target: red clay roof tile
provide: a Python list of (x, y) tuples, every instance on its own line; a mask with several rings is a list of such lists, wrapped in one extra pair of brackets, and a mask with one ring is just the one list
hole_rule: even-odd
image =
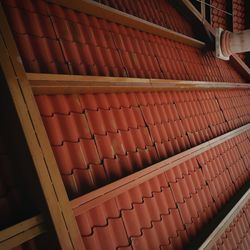
[[(12, 25), (18, 45), (26, 70), (33, 72), (85, 74), (90, 75), (123, 76), (158, 78), (166, 78), (197, 80), (228, 81), (234, 80), (242, 82), (243, 80), (226, 62), (216, 61), (213, 57), (212, 53), (203, 54), (197, 49), (175, 42), (109, 22), (64, 8), (54, 4), (48, 4), (42, 1), (36, 1), (36, 3), (28, 3), (27, 5), (18, 3), (16, 8), (12, 7), (17, 5), (4, 0), (5, 10)], [(170, 8), (172, 14), (179, 15), (169, 4), (167, 8)], [(175, 61), (180, 52), (184, 55), (182, 59)], [(174, 23), (183, 27), (183, 23), (175, 19)], [(56, 40), (46, 39), (45, 37), (56, 37), (60, 42)], [(24, 15), (20, 15), (12, 12), (28, 12)], [(34, 34), (43, 38), (35, 39)], [(172, 67), (174, 59), (176, 67)], [(29, 23), (36, 24), (31, 27)], [(175, 25), (171, 27), (175, 30)], [(25, 34), (16, 32), (25, 32)], [(30, 18), (32, 21), (27, 22)]]
[[(90, 169), (91, 175), (86, 182), (95, 183), (87, 186), (91, 189), (103, 185), (112, 180), (123, 177), (172, 155), (211, 138), (213, 134), (202, 132), (205, 126), (209, 132), (208, 124), (202, 124), (201, 113), (208, 114), (207, 110), (192, 109), (192, 104), (189, 108), (194, 116), (190, 121), (194, 120), (191, 133), (187, 131), (187, 127), (180, 118), (179, 101), (186, 100), (191, 103), (196, 102), (199, 94), (199, 103), (210, 102), (207, 106), (221, 113), (224, 109), (216, 104), (215, 95), (221, 93), (226, 96), (235, 93), (235, 96), (246, 95), (246, 92), (228, 92), (209, 91), (203, 96), (197, 92), (175, 92), (171, 97), (170, 92), (126, 93), (112, 94), (112, 100), (110, 94), (86, 94), (78, 96), (71, 95), (37, 96), (37, 102), (43, 117), (51, 127), (53, 143), (60, 146), (54, 146), (53, 148), (61, 173), (65, 175), (72, 175), (74, 169)], [(213, 195), (219, 203), (224, 202), (232, 196), (239, 187), (245, 182), (249, 175), (246, 169), (240, 167), (246, 160), (239, 161), (239, 157), (248, 158), (247, 149), (243, 156), (228, 151), (230, 147), (236, 147), (234, 142), (224, 144), (214, 150), (210, 150), (197, 157), (202, 170), (198, 166), (196, 160), (175, 168), (171, 176), (166, 173), (167, 181), (174, 182), (179, 178), (185, 178), (185, 186), (182, 191), (189, 190), (189, 196), (205, 188), (205, 179), (212, 188), (215, 183), (215, 189), (220, 191), (219, 182), (226, 183), (226, 189), (222, 191), (224, 197), (217, 197), (217, 193)], [(150, 112), (153, 125), (149, 121), (143, 119), (143, 112), (146, 108)], [(73, 187), (67, 192), (75, 192), (75, 183), (67, 180), (64, 184)], [(202, 190), (201, 197), (202, 203), (208, 207), (213, 206), (210, 200), (207, 205)], [(222, 114), (218, 112), (217, 118), (210, 122), (214, 124), (221, 122)], [(87, 121), (78, 123), (73, 117), (84, 117), (87, 116)], [(60, 127), (60, 121), (63, 127), (63, 131), (58, 130), (54, 132), (53, 127)], [(224, 131), (220, 130), (216, 131), (218, 135), (229, 130), (226, 127)], [(60, 117), (59, 121), (53, 126), (53, 120), (57, 119)], [(92, 117), (102, 117), (96, 122)], [(232, 183), (230, 175), (234, 176), (234, 182)], [(223, 160), (216, 156), (222, 154)], [(239, 162), (231, 166), (231, 162)], [(190, 197), (185, 193), (184, 198)], [(94, 139), (90, 134), (94, 132)], [(238, 140), (237, 145), (242, 147)], [(76, 129), (71, 130), (77, 124)], [(213, 170), (209, 170), (209, 176), (207, 170), (208, 168)], [(160, 115), (165, 112), (166, 116)], [(78, 186), (82, 185), (79, 180)], [(237, 174), (235, 168), (239, 169)]]

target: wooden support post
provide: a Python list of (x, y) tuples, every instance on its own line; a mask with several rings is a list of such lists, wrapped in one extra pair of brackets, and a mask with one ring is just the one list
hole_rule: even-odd
[(206, 1), (205, 0), (201, 0), (201, 15), (203, 20), (206, 20), (206, 3), (205, 5)]
[(33, 90), (34, 94), (80, 94), (84, 93), (111, 92), (118, 92), (125, 91), (129, 92), (133, 91), (160, 90), (187, 90), (218, 89), (246, 89), (250, 88), (250, 84), (233, 83), (225, 82), (217, 82), (195, 81), (174, 80), (152, 79), (133, 78), (117, 77), (88, 76), (72, 75), (43, 74), (38, 73), (28, 73), (27, 76)]

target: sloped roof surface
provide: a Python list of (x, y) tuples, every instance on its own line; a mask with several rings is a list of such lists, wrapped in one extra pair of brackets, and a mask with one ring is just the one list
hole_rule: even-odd
[(168, 39), (142, 32), (97, 18), (63, 8), (57, 5), (44, 2), (39, 0), (28, 4), (22, 4), (9, 1), (4, 1), (6, 13), (8, 17), (24, 64), (27, 72), (57, 73), (90, 75), (113, 76), (121, 76), (145, 78), (157, 78), (191, 80), (196, 80), (236, 82), (244, 82), (241, 76), (233, 69), (229, 63), (215, 58), (212, 52), (202, 52), (201, 50)]
[[(143, 169), (247, 124), (250, 122), (250, 93), (248, 89), (184, 91), (147, 91), (134, 92), (79, 94), (36, 94), (35, 98), (66, 190), (70, 201), (88, 194)], [(3, 0), (3, 4), (26, 71), (36, 73), (152, 78), (223, 82), (245, 82), (244, 78), (227, 62), (216, 59), (212, 51), (205, 51), (177, 42), (65, 8), (42, 0), (34, 1)], [(73, 210), (86, 249), (183, 249), (198, 235), (200, 230), (210, 222), (250, 178), (250, 130), (224, 142), (146, 181), (107, 200), (100, 202), (92, 208), (83, 210)], [(102, 0), (101, 2), (159, 25), (190, 36), (194, 36), (191, 24), (187, 23), (168, 1), (120, 1)], [(6, 162), (8, 155), (2, 146), (0, 136), (0, 159), (7, 174), (0, 175), (0, 215), (3, 228), (13, 223), (14, 216), (10, 212), (9, 200), (16, 202), (11, 196), (13, 192), (18, 201), (14, 206), (18, 210), (17, 214), (26, 209), (22, 202), (22, 197), (15, 193), (18, 186), (7, 177), (11, 169)], [(247, 238), (246, 225), (248, 206), (229, 228), (242, 230), (237, 240), (227, 232), (217, 243), (218, 247), (232, 241), (239, 243), (239, 238)], [(226, 27), (225, 14), (212, 9), (212, 25)], [(241, 11), (242, 5), (240, 1), (232, 7), (239, 12), (233, 28), (240, 30), (243, 26)], [(220, 9), (225, 7), (222, 1), (210, 1)], [(32, 248), (36, 243), (30, 242), (20, 248)], [(242, 245), (250, 243), (242, 240)]]
[(139, 0), (135, 1), (131, 0), (121, 1), (123, 0), (94, 0), (97, 2), (104, 4), (121, 11), (135, 16), (140, 18), (167, 28), (194, 38), (194, 33), (192, 29), (192, 25), (186, 21), (184, 17), (167, 1), (163, 0), (149, 0), (151, 1)]
[(212, 247), (211, 249), (213, 250), (218, 249), (231, 249), (229, 248), (237, 249), (235, 248), (242, 249), (248, 249), (249, 247), (249, 239), (250, 229), (249, 231), (250, 223), (250, 201), (247, 202), (247, 203), (235, 217), (233, 221), (230, 224), (224, 231), (224, 232), (221, 236)]
[(234, 91), (216, 91), (160, 92), (97, 94), (73, 95), (58, 95), (54, 96), (38, 95), (36, 99), (57, 161), (69, 196), (73, 198), (81, 195), (108, 183), (121, 178), (148, 166), (179, 153), (191, 147), (195, 146), (250, 122), (249, 109), (249, 91)]
[[(243, 146), (245, 140), (249, 145), (249, 138), (245, 134), (204, 153), (200, 155), (195, 159), (186, 162), (112, 199), (76, 217), (85, 243), (88, 249), (112, 249), (116, 248), (135, 249), (182, 249), (188, 241), (197, 235), (202, 226), (206, 224), (237, 191), (242, 184), (249, 178), (249, 168), (244, 165), (239, 152), (238, 143)], [(234, 163), (223, 160), (229, 155), (235, 159)]]

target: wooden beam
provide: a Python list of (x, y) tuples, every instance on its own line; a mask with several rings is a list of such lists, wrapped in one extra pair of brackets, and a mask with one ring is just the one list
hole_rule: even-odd
[[(205, 19), (203, 19), (201, 14), (189, 0), (179, 0), (180, 3), (187, 8), (188, 8), (188, 9), (196, 18), (197, 19), (201, 22), (204, 23), (205, 21)], [(173, 1), (172, 2), (173, 4)]]
[[(215, 36), (215, 30), (210, 23), (209, 23), (205, 20), (204, 20), (202, 16), (191, 3), (189, 0), (178, 0), (178, 2), (182, 3), (193, 15), (199, 22), (203, 23), (203, 24), (208, 31), (214, 36)], [(238, 55), (235, 54), (231, 56), (230, 59), (233, 65), (236, 69), (247, 81), (250, 80), (250, 69), (246, 64)]]
[(120, 194), (125, 191), (130, 189), (170, 169), (186, 161), (191, 159), (200, 154), (230, 139), (241, 134), (250, 129), (250, 124), (241, 127), (204, 143), (183, 152), (146, 168), (114, 182), (91, 192), (75, 199), (71, 201), (71, 205), (73, 209), (76, 216), (81, 214), (90, 209), (97, 206), (102, 203)]
[(216, 228), (210, 235), (205, 242), (201, 245), (199, 249), (210, 250), (216, 242), (221, 236), (223, 234), (230, 224), (241, 210), (249, 200), (250, 198), (250, 190), (248, 190), (244, 195), (237, 203), (233, 208), (226, 216)]
[(174, 40), (194, 47), (201, 48), (205, 47), (205, 43), (193, 38), (163, 27), (159, 25), (152, 23), (142, 19), (107, 6), (91, 0), (74, 0), (70, 1), (66, 0), (46, 0), (49, 2), (66, 7), (67, 8), (71, 9), (91, 15), (111, 21), (120, 24), (156, 35), (166, 38)]
[(46, 232), (46, 228), (43, 222), (43, 219), (41, 215), (38, 215), (26, 220), (19, 223), (6, 229), (0, 231), (0, 249), (3, 250), (11, 249), (20, 245), (23, 243), (28, 241)]
[(205, 0), (201, 0), (201, 15), (203, 20), (206, 20), (206, 7)]
[(200, 81), (196, 81), (176, 80), (170, 80), (154, 79), (150, 79), (150, 82), (153, 88), (161, 88), (159, 89), (166, 88), (164, 89), (172, 88), (176, 90), (181, 89), (230, 89), (237, 89), (241, 88), (245, 89), (250, 87), (250, 84), (246, 83), (241, 84), (243, 83), (223, 82), (216, 82)]
[(27, 79), (29, 80), (33, 90), (34, 94), (78, 94), (85, 93), (108, 92), (114, 92), (125, 91), (129, 92), (134, 91), (159, 90), (165, 90), (210, 89), (235, 89), (244, 88), (242, 89), (250, 88), (250, 84), (231, 83), (219, 82), (194, 81), (174, 80), (150, 79), (135, 78), (115, 77), (84, 76), (76, 75), (63, 75), (49, 74), (27, 73)]
[(24, 133), (37, 174), (39, 179), (56, 232), (62, 249), (84, 249), (82, 240), (75, 218), (73, 214), (65, 188), (60, 175), (59, 170), (54, 157), (38, 108), (35, 101), (34, 96), (23, 66), (13, 37), (5, 15), (3, 9), (1, 2), (0, 4), (0, 55), (1, 53), (0, 63), (6, 82), (13, 100), (14, 105)]
[(205, 8), (206, 16), (206, 20), (209, 24), (211, 21), (211, 7), (210, 9), (211, 1), (209, 0), (205, 0), (206, 5)]

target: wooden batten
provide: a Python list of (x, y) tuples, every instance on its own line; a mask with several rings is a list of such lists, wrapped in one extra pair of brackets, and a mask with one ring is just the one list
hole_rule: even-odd
[(195, 81), (175, 80), (152, 79), (138, 78), (112, 77), (92, 76), (70, 75), (46, 74), (31, 73), (27, 73), (27, 78), (30, 82), (34, 94), (79, 94), (83, 93), (112, 92), (118, 92), (125, 91), (129, 92), (133, 91), (162, 90), (184, 90), (219, 89), (245, 89), (250, 88), (249, 84), (218, 82)]
[(96, 2), (91, 0), (74, 0), (70, 1), (64, 0), (49, 0), (49, 2), (57, 4), (65, 7), (71, 9), (75, 10), (91, 15), (101, 18), (133, 28), (150, 33), (156, 35), (170, 39), (195, 47), (200, 48), (204, 48), (206, 43), (193, 38), (163, 27), (159, 25), (146, 21), (142, 19), (107, 6)]
[(186, 161), (191, 159), (200, 154), (230, 139), (241, 134), (250, 129), (250, 124), (241, 127), (211, 140), (194, 147), (176, 155), (139, 171), (105, 186), (100, 188), (85, 195), (79, 197), (71, 201), (71, 205), (73, 209), (76, 216), (81, 214), (90, 209), (97, 206), (102, 203), (120, 194), (125, 191), (130, 189), (160, 174)]
[(38, 215), (17, 224), (1, 231), (0, 232), (0, 249), (4, 250), (11, 249), (20, 245), (25, 242), (34, 238), (46, 232), (46, 228), (43, 222), (43, 219), (41, 215)]
[(221, 236), (240, 211), (246, 204), (249, 201), (250, 197), (250, 190), (248, 190), (244, 195), (237, 203), (232, 209), (221, 222), (210, 235), (202, 245), (201, 245), (199, 249), (202, 250), (207, 250), (212, 249), (213, 245), (217, 243), (216, 242)]

